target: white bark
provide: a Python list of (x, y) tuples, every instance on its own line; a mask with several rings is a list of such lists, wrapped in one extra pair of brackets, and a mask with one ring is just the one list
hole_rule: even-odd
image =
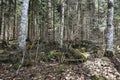
[(61, 26), (61, 34), (60, 43), (60, 47), (63, 48), (63, 39), (64, 27), (64, 7), (65, 3), (64, 5), (64, 0), (61, 0), (62, 6), (62, 13)]
[(113, 22), (114, 12), (113, 3), (114, 5), (114, 0), (108, 0), (108, 7), (109, 5), (108, 10), (108, 20), (107, 33), (107, 51), (113, 51), (111, 52), (115, 51), (113, 49), (113, 41), (114, 29)]
[(28, 12), (29, 0), (23, 0), (22, 12), (21, 21), (20, 28), (19, 37), (19, 41), (18, 39), (19, 43), (19, 47), (21, 50), (25, 50), (26, 48), (26, 43), (27, 31), (26, 33), (27, 29), (26, 31), (27, 27), (28, 16)]

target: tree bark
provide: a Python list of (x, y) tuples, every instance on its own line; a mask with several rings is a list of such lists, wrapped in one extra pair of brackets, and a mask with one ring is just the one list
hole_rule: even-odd
[(28, 10), (29, 0), (23, 0), (22, 12), (21, 21), (19, 35), (19, 41), (18, 39), (19, 43), (19, 47), (23, 52), (26, 48), (26, 36), (27, 38), (26, 30), (27, 26), (28, 14)]
[(1, 34), (2, 30), (1, 32), (2, 28), (2, 22), (3, 10), (3, 0), (1, 0), (1, 8), (0, 19), (0, 36)]
[(63, 39), (64, 27), (64, 0), (61, 0), (62, 8), (62, 13), (61, 26), (61, 33), (60, 44), (60, 48), (63, 48)]
[[(106, 53), (109, 57), (111, 55), (111, 52), (112, 54), (114, 50), (113, 47), (113, 43), (114, 29), (113, 20), (114, 14), (114, 10), (113, 6), (114, 4), (114, 0), (108, 0), (108, 16), (107, 14), (108, 17), (107, 22), (108, 20), (107, 25), (107, 34), (106, 38), (107, 42), (106, 49)], [(110, 55), (109, 54), (110, 52)]]

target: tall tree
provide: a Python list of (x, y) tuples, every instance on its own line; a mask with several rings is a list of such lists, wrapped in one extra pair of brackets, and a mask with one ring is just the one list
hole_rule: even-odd
[(0, 16), (0, 33), (1, 35), (2, 26), (2, 22), (3, 10), (3, 0), (1, 0), (1, 7), (0, 5), (1, 9), (0, 7), (1, 10), (0, 13), (1, 11)]
[(28, 14), (28, 10), (29, 0), (23, 0), (22, 12), (21, 21), (20, 28), (19, 37), (19, 41), (18, 39), (19, 43), (19, 47), (23, 52), (26, 48), (26, 36), (27, 38), (26, 30), (27, 26)]
[(62, 0), (61, 0), (62, 8), (62, 13), (61, 26), (61, 31), (60, 35), (61, 33), (60, 42), (60, 46), (62, 49), (63, 45), (63, 39), (64, 27), (64, 2), (66, 1)]
[(15, 31), (16, 33), (16, 27), (17, 25), (16, 24), (17, 22), (16, 18), (17, 20), (17, 13), (16, 15), (17, 11), (16, 8), (17, 10), (17, 0), (14, 0), (14, 21), (13, 34), (13, 38), (14, 40), (16, 36)]
[(113, 40), (114, 30), (113, 21), (114, 13), (114, 9), (113, 4), (114, 6), (114, 0), (108, 0), (108, 13), (107, 17), (108, 15), (107, 24), (107, 34), (106, 39), (107, 43), (106, 48), (106, 56), (111, 56), (112, 55), (114, 50), (113, 49)]
[[(48, 0), (48, 27), (49, 25), (48, 29), (51, 29), (52, 27), (52, 0)], [(50, 35), (48, 37), (49, 41), (50, 39)], [(50, 31), (48, 31), (49, 33), (50, 34)]]
[(18, 40), (19, 42), (19, 47), (22, 52), (23, 52), (23, 56), (21, 62), (21, 63), (18, 68), (16, 72), (16, 74), (18, 74), (20, 69), (24, 62), (25, 55), (26, 45), (27, 31), (28, 15), (28, 12), (29, 0), (23, 0), (22, 11), (21, 19), (20, 28)]

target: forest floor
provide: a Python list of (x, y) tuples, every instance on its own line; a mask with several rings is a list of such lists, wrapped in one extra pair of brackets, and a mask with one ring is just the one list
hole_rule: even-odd
[[(33, 62), (35, 61), (30, 59), (33, 59), (33, 57), (32, 57), (26, 61), (20, 69), (18, 75), (16, 72), (20, 63), (20, 59), (21, 61), (22, 57), (18, 51), (17, 50), (1, 49), (0, 50), (0, 80), (120, 80), (120, 54), (118, 54), (112, 58), (110, 59), (106, 57), (92, 57), (83, 62), (76, 61), (70, 62), (62, 62), (62, 63), (58, 61), (43, 61)], [(32, 53), (31, 55), (33, 55)], [(25, 58), (27, 58), (26, 56)], [(29, 61), (30, 60), (30, 63)]]

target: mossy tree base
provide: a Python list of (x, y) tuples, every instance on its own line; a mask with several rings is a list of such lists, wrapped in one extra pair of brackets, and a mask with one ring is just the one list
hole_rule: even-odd
[(114, 52), (112, 51), (105, 51), (105, 52), (104, 56), (107, 57), (111, 58), (112, 57), (114, 56)]

